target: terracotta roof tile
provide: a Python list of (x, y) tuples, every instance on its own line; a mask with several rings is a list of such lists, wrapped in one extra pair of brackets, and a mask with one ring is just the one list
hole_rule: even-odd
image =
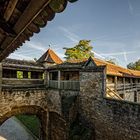
[[(98, 66), (106, 65), (107, 70), (107, 74), (110, 75), (114, 75), (124, 77), (140, 77), (140, 71), (127, 69), (117, 65), (113, 64), (110, 63), (99, 59), (94, 57), (93, 60), (96, 64)], [(84, 60), (71, 60), (67, 62), (74, 63), (78, 63), (87, 61), (87, 59), (82, 59)]]
[(57, 56), (57, 55), (53, 50), (49, 49), (36, 61), (41, 63), (44, 62), (53, 63), (60, 64), (64, 62)]

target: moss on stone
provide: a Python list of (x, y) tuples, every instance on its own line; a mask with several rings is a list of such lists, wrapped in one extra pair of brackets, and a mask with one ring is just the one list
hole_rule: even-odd
[(17, 115), (16, 118), (22, 122), (27, 128), (28, 129), (32, 132), (32, 134), (36, 136), (37, 137), (39, 137), (39, 129), (40, 123), (38, 118), (34, 115)]

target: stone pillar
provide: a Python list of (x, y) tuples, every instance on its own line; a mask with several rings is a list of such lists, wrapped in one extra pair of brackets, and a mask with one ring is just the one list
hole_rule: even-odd
[(60, 89), (61, 79), (61, 73), (59, 69), (58, 74), (58, 89)]
[(0, 93), (2, 90), (2, 63), (0, 63)]
[[(79, 113), (82, 119), (83, 119), (82, 121), (86, 123), (91, 130), (95, 130), (97, 124), (97, 127), (101, 125), (101, 123), (97, 121), (97, 117), (99, 119), (100, 117), (100, 120), (102, 116), (100, 115), (102, 110), (102, 103), (104, 99), (104, 97), (106, 90), (105, 91), (106, 85), (106, 80), (105, 67), (103, 67), (99, 66), (101, 67), (96, 67), (92, 69), (84, 69), (84, 70), (80, 72), (80, 86), (79, 101)], [(97, 137), (96, 139), (100, 140), (97, 135)], [(97, 128), (97, 132), (98, 130), (100, 128)], [(104, 119), (103, 117), (102, 119)], [(93, 135), (95, 135), (94, 133)]]
[(49, 73), (46, 69), (44, 72), (44, 83), (45, 87), (49, 87)]

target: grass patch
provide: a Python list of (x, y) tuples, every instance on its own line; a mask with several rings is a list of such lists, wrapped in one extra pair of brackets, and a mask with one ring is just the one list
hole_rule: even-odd
[(22, 122), (36, 137), (39, 137), (39, 130), (40, 122), (38, 118), (34, 115), (17, 115), (16, 118)]

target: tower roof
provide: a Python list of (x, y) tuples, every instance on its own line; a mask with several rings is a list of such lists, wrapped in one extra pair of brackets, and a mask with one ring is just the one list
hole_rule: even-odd
[(36, 61), (41, 63), (44, 62), (53, 63), (60, 64), (64, 62), (57, 56), (57, 55), (53, 50), (49, 49)]

